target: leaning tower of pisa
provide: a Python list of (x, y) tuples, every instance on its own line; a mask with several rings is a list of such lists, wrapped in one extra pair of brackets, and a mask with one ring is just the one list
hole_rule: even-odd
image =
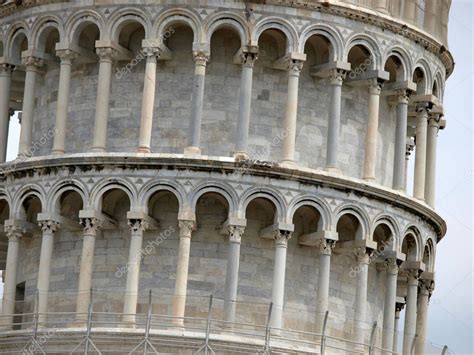
[[(444, 84), (455, 63), (447, 47), (447, 21), (451, 0), (174, 0), (138, 1), (116, 0), (5, 0), (0, 6), (0, 268), (4, 286), (0, 321), (0, 353), (5, 354), (193, 354), (348, 354), (440, 354), (427, 340), (428, 302), (435, 285), (434, 268), (437, 246), (447, 231), (444, 219), (435, 211), (436, 139), (446, 124), (443, 112)], [(15, 120), (20, 119), (19, 143), (8, 141)], [(6, 161), (7, 150), (19, 144), (17, 159)]]

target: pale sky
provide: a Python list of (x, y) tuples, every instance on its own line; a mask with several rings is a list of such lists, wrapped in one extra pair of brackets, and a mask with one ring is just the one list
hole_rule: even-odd
[[(474, 298), (473, 257), (474, 253), (473, 232), (473, 182), (474, 178), (473, 143), (473, 75), (474, 71), (473, 58), (473, 40), (474, 0), (453, 0), (450, 13), (449, 32), (449, 48), (456, 61), (455, 71), (447, 81), (444, 98), (445, 118), (447, 122), (447, 128), (439, 133), (438, 153), (436, 209), (447, 220), (448, 232), (437, 248), (436, 269), (436, 288), (430, 303), (428, 337), (434, 344), (447, 345), (456, 354), (474, 354), (474, 333), (473, 320)], [(19, 125), (14, 117), (11, 124), (7, 159), (12, 160), (17, 156), (19, 136)]]

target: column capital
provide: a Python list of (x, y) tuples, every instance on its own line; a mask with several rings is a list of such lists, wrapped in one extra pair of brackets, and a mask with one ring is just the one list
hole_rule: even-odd
[(196, 224), (194, 220), (178, 220), (178, 226), (180, 230), (180, 237), (186, 237), (191, 238), (191, 235), (194, 230), (195, 230), (195, 226)]
[(237, 243), (240, 244), (241, 242), (241, 238), (244, 232), (245, 228), (245, 226), (237, 225), (229, 225), (228, 228), (228, 232), (229, 242), (233, 243)]
[(242, 52), (240, 56), (241, 64), (244, 66), (253, 67), (255, 62), (258, 58), (258, 52), (245, 51), (243, 52)]
[(102, 229), (102, 220), (98, 218), (92, 217), (87, 217), (85, 218), (80, 218), (80, 223), (84, 230), (84, 235), (95, 236), (98, 230)]
[(287, 62), (287, 69), (289, 73), (289, 75), (299, 76), (300, 73), (303, 67), (304, 61), (300, 59), (296, 59), (290, 58)]
[(376, 78), (371, 78), (373, 79), (369, 79), (368, 82), (369, 94), (374, 95), (380, 95), (382, 88), (383, 84), (383, 80)]
[(405, 303), (400, 302), (396, 302), (395, 306), (396, 310), (396, 312), (400, 312), (404, 309), (405, 305)]
[(274, 235), (275, 245), (281, 247), (287, 247), (288, 240), (290, 239), (293, 233), (292, 231), (286, 230), (282, 230), (278, 229), (274, 231)]
[(12, 71), (15, 69), (15, 65), (4, 62), (0, 63), (0, 76), (11, 75)]
[(142, 53), (147, 57), (157, 57), (159, 58), (161, 56), (162, 52), (161, 48), (157, 47), (143, 47), (142, 49)]
[(429, 113), (433, 106), (433, 103), (426, 101), (421, 101), (416, 104), (416, 112), (419, 114), (423, 113), (424, 114), (429, 114)]
[(194, 51), (193, 54), (193, 59), (197, 65), (200, 65), (205, 66), (208, 61), (209, 61), (210, 57), (209, 53), (206, 51)]
[(148, 222), (144, 219), (128, 219), (128, 225), (132, 234), (143, 234), (145, 231), (149, 226)]
[(396, 90), (397, 102), (399, 104), (408, 104), (411, 93), (411, 91), (407, 89), (398, 89), (400, 90)]
[(27, 57), (22, 57), (22, 64), (26, 66), (27, 68), (27, 70), (36, 70), (42, 66), (43, 66), (43, 59), (37, 57), (31, 56), (25, 56)]
[(22, 237), (25, 232), (25, 230), (22, 226), (14, 224), (10, 224), (12, 225), (5, 225), (4, 230), (7, 237), (9, 241), (16, 242)]
[(407, 278), (407, 282), (408, 286), (418, 286), (419, 282), (420, 270), (417, 268), (412, 268), (408, 269), (405, 269), (405, 273)]
[(38, 221), (38, 224), (41, 229), (43, 234), (54, 234), (58, 230), (60, 226), (60, 222), (58, 221), (53, 220), (49, 219), (50, 220), (44, 220)]
[(364, 246), (359, 246), (361, 247), (355, 247), (352, 251), (353, 255), (354, 255), (357, 262), (358, 263), (363, 264), (367, 264), (367, 266), (370, 262), (370, 257), (373, 251), (373, 250)]
[(396, 275), (398, 274), (401, 262), (399, 259), (392, 257), (385, 259), (384, 264), (387, 274)]
[(434, 285), (435, 285), (433, 280), (424, 279), (420, 279), (418, 284), (419, 288), (419, 293), (426, 296), (430, 297), (434, 290)]
[(340, 86), (342, 85), (345, 78), (346, 78), (347, 72), (347, 71), (343, 69), (333, 68), (335, 69), (331, 69), (330, 72), (328, 79), (330, 85), (336, 85)]
[(118, 54), (117, 50), (111, 47), (99, 47), (97, 48), (96, 49), (96, 54), (99, 56), (99, 60), (102, 61), (112, 61), (117, 58)]
[(332, 254), (332, 250), (335, 246), (336, 244), (336, 240), (330, 239), (322, 238), (317, 240), (315, 246), (318, 250), (320, 255), (330, 255)]

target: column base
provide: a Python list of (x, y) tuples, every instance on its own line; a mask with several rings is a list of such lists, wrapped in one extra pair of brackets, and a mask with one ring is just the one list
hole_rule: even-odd
[(287, 160), (283, 160), (285, 161), (281, 161), (279, 164), (281, 167), (291, 169), (297, 169), (298, 167), (298, 165), (293, 161)]
[(100, 152), (104, 153), (108, 151), (105, 148), (101, 147), (92, 147), (91, 152), (95, 152), (102, 153)]
[(327, 166), (324, 168), (324, 172), (325, 171), (332, 174), (341, 175), (342, 173), (340, 169), (336, 167)]
[(201, 155), (201, 149), (199, 147), (189, 146), (184, 149), (184, 155), (187, 156), (197, 156)]
[(143, 153), (148, 154), (146, 153), (151, 153), (151, 149), (148, 147), (141, 147), (141, 146), (137, 148), (137, 153)]
[(65, 153), (65, 151), (63, 150), (52, 150), (51, 153), (51, 155), (57, 156), (64, 155)]
[(249, 155), (245, 152), (241, 152), (240, 151), (236, 152), (233, 152), (232, 155), (235, 159), (237, 161), (247, 160), (249, 159)]

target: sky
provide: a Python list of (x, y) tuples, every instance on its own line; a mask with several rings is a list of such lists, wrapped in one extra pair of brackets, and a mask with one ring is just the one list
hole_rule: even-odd
[[(436, 287), (430, 302), (428, 323), (428, 339), (436, 344), (445, 345), (455, 354), (474, 354), (474, 277), (473, 206), (474, 154), (473, 137), (473, 82), (474, 64), (473, 51), (474, 39), (473, 30), (474, 0), (453, 0), (450, 12), (448, 40), (449, 48), (454, 57), (456, 63), (454, 72), (447, 81), (444, 97), (445, 118), (447, 122), (447, 128), (439, 133), (438, 145), (436, 210), (446, 219), (448, 227), (447, 234), (437, 247), (436, 264)], [(11, 123), (7, 158), (12, 161), (18, 153), (19, 129), (18, 120), (14, 117)]]

